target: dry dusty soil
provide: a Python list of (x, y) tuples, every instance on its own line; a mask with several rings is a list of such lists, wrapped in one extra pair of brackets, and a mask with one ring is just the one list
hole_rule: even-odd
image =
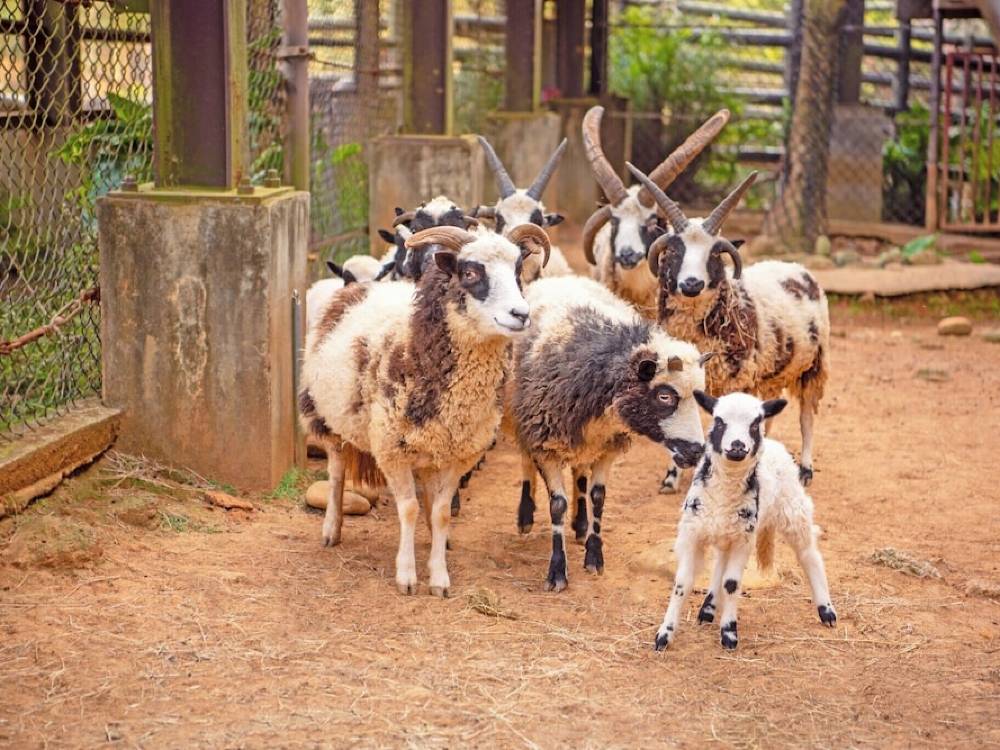
[[(592, 747), (794, 746), (799, 747), (1000, 747), (1000, 367), (1000, 346), (978, 338), (938, 339), (928, 319), (911, 323), (864, 318), (840, 309), (833, 344), (833, 375), (818, 423), (817, 475), (812, 489), (838, 621), (834, 630), (821, 627), (790, 553), (780, 550), (778, 579), (752, 585), (741, 602), (739, 651), (722, 652), (715, 628), (694, 624), (696, 604), (690, 600), (676, 646), (661, 654), (650, 648), (670, 588), (670, 549), (681, 497), (655, 494), (664, 458), (656, 447), (638, 444), (616, 468), (605, 514), (605, 575), (594, 577), (582, 570), (582, 547), (571, 547), (570, 589), (557, 596), (541, 590), (550, 545), (544, 512), (530, 535), (517, 535), (518, 462), (509, 445), (501, 444), (473, 480), (453, 532), (451, 600), (426, 595), (427, 529), (417, 529), (421, 595), (400, 597), (392, 584), (397, 527), (393, 506), (384, 502), (367, 517), (347, 518), (343, 545), (331, 550), (320, 546), (320, 516), (304, 510), (298, 497), (257, 499), (255, 512), (211, 510), (193, 493), (157, 479), (115, 475), (103, 461), (0, 529), (0, 747), (323, 747), (327, 746)], [(797, 415), (793, 408), (777, 420), (775, 435), (797, 448)], [(888, 547), (911, 554), (916, 564), (888, 554), (889, 567), (872, 561), (873, 552)], [(914, 376), (927, 367), (948, 372), (944, 383)]]

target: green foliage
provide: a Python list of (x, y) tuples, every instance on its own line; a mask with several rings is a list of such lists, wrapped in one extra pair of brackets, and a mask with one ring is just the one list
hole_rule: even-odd
[(979, 264), (986, 263), (986, 259), (981, 252), (974, 250), (968, 253), (968, 262)]
[(901, 252), (904, 258), (910, 258), (926, 250), (934, 250), (938, 237), (937, 233), (918, 237), (908, 242), (901, 248)]
[(273, 500), (277, 499), (294, 500), (302, 496), (307, 487), (315, 480), (315, 476), (312, 472), (294, 467), (285, 473), (275, 488), (269, 493), (265, 495), (265, 499)]
[(479, 133), (485, 130), (485, 117), (500, 108), (504, 92), (504, 76), (496, 71), (503, 71), (503, 48), (494, 49), (483, 46), (477, 48), (479, 55), (474, 65), (468, 62), (461, 64), (455, 72), (454, 79), (454, 127), (456, 133)]
[(896, 115), (896, 137), (885, 144), (883, 150), (883, 218), (888, 221), (919, 222), (925, 214), (925, 187), (927, 178), (926, 163), (930, 121), (929, 111), (923, 104), (916, 104), (907, 111)]

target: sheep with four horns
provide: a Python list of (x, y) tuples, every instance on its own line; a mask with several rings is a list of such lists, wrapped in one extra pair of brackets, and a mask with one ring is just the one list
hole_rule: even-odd
[[(716, 354), (706, 371), (709, 392), (716, 396), (735, 391), (749, 391), (765, 399), (777, 398), (785, 390), (799, 401), (802, 440), (800, 471), (802, 483), (808, 485), (812, 478), (812, 443), (813, 421), (827, 380), (830, 325), (827, 298), (813, 276), (800, 264), (777, 261), (758, 262), (743, 271), (738, 249), (721, 235), (722, 224), (752, 184), (757, 173), (752, 173), (705, 218), (688, 219), (678, 205), (642, 172), (629, 164), (630, 171), (650, 192), (670, 222), (673, 232), (660, 237), (649, 250), (648, 263), (659, 284), (658, 320), (668, 333)], [(729, 255), (733, 262), (732, 272), (724, 266), (721, 255)]]
[(509, 338), (529, 327), (529, 307), (520, 290), (518, 271), (525, 256), (547, 252), (550, 242), (543, 229), (531, 224), (513, 228), (507, 238), (491, 233), (476, 234), (451, 225), (417, 231), (406, 243), (407, 248), (439, 247), (417, 284), (406, 281), (351, 285), (336, 293), (307, 337), (299, 404), (302, 423), (327, 449), (330, 487), (323, 529), (323, 543), (330, 546), (340, 543), (345, 475), (368, 484), (387, 482), (395, 498), (400, 520), (400, 542), (396, 562), (396, 584), (401, 593), (415, 594), (417, 583), (413, 536), (418, 513), (417, 480), (424, 487), (424, 505), (433, 532), (429, 566), (431, 594), (447, 597), (450, 584), (446, 561), (450, 503), (461, 475), (476, 462), (494, 438), (500, 420), (501, 390), (507, 365)]
[[(565, 467), (573, 467), (577, 490), (590, 508), (577, 508), (577, 534), (585, 538), (585, 568), (595, 573), (604, 570), (601, 527), (607, 482), (613, 461), (629, 447), (632, 437), (640, 435), (667, 447), (682, 465), (693, 466), (702, 452), (703, 432), (692, 393), (704, 385), (704, 359), (693, 345), (673, 339), (597, 281), (575, 276), (540, 279), (527, 287), (526, 297), (532, 310), (533, 327), (528, 335), (515, 340), (511, 378), (506, 390), (506, 418), (522, 451), (523, 481), (518, 517), (519, 530), (524, 534), (532, 528), (534, 517), (533, 481), (536, 466), (548, 490), (552, 532), (552, 551), (545, 589), (561, 591), (568, 583), (563, 519), (568, 509), (568, 494), (562, 480)], [(586, 494), (586, 473), (591, 477), (590, 494)]]
[[(584, 254), (588, 262), (595, 267), (593, 275), (617, 294), (636, 305), (649, 319), (656, 319), (657, 281), (643, 262), (651, 246), (668, 228), (649, 190), (640, 184), (627, 189), (605, 155), (601, 144), (600, 127), (604, 109), (596, 105), (586, 113), (582, 128), (587, 157), (594, 175), (608, 202), (591, 215), (584, 226), (582, 242)], [(711, 117), (650, 173), (652, 181), (665, 190), (716, 137), (728, 121), (730, 113), (724, 108)]]
[(417, 281), (424, 271), (437, 248), (431, 247), (407, 247), (406, 242), (410, 234), (436, 226), (452, 226), (469, 229), (477, 225), (478, 221), (475, 217), (467, 214), (446, 196), (440, 195), (430, 200), (423, 202), (415, 209), (407, 211), (397, 207), (393, 224), (394, 234), (384, 230), (379, 230), (380, 237), (395, 247), (392, 270), (387, 269), (387, 275), (394, 280), (405, 278)]
[[(531, 223), (543, 227), (555, 226), (563, 221), (563, 216), (557, 213), (547, 213), (540, 199), (555, 172), (567, 146), (566, 138), (561, 142), (530, 186), (526, 189), (516, 188), (505, 167), (489, 142), (482, 135), (478, 137), (488, 164), (494, 176), (499, 194), (499, 198), (494, 206), (478, 206), (470, 215), (493, 220), (496, 232), (503, 234), (519, 224)], [(548, 263), (543, 269), (536, 256), (526, 259), (522, 271), (522, 280), (526, 285), (543, 275), (547, 277), (569, 275), (572, 271), (558, 247), (552, 246)]]

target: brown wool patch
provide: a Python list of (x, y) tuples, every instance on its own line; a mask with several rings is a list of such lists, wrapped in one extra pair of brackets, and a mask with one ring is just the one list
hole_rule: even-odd
[(325, 310), (321, 319), (316, 327), (317, 335), (315, 339), (314, 352), (329, 334), (336, 328), (340, 321), (349, 309), (364, 300), (368, 292), (368, 285), (362, 284), (352, 284), (339, 290), (334, 294)]
[(735, 290), (728, 282), (720, 285), (716, 303), (703, 320), (703, 326), (706, 334), (719, 340), (724, 346), (723, 358), (729, 369), (731, 377), (737, 375), (757, 345), (758, 323), (755, 309), (744, 289)]
[(821, 376), (823, 372), (823, 348), (819, 347), (814, 358), (813, 362), (808, 369), (804, 371), (800, 377), (800, 382), (803, 387), (809, 386), (810, 382)]
[(776, 324), (772, 324), (772, 331), (775, 341), (775, 353), (776, 351), (774, 366), (764, 379), (769, 379), (774, 378), (781, 374), (793, 359), (795, 348), (794, 340), (791, 336), (787, 335), (783, 328)]
[(814, 301), (819, 300), (820, 290), (818, 284), (812, 276), (808, 273), (804, 272), (800, 279), (792, 278), (786, 279), (780, 284), (786, 291), (797, 299), (807, 298)]
[(377, 489), (386, 485), (386, 480), (373, 456), (369, 453), (359, 450), (352, 443), (344, 442), (341, 448), (341, 452), (345, 463), (345, 476), (352, 484), (361, 484)]

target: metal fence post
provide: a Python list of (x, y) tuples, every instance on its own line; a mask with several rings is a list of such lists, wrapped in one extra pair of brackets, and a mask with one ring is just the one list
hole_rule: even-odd
[(308, 65), (309, 55), (308, 24), (308, 9), (307, 0), (284, 0), (283, 25), (283, 48), (281, 52), (287, 88), (286, 104), (287, 130), (286, 139), (285, 180), (299, 190), (309, 191), (310, 187), (310, 121)]

